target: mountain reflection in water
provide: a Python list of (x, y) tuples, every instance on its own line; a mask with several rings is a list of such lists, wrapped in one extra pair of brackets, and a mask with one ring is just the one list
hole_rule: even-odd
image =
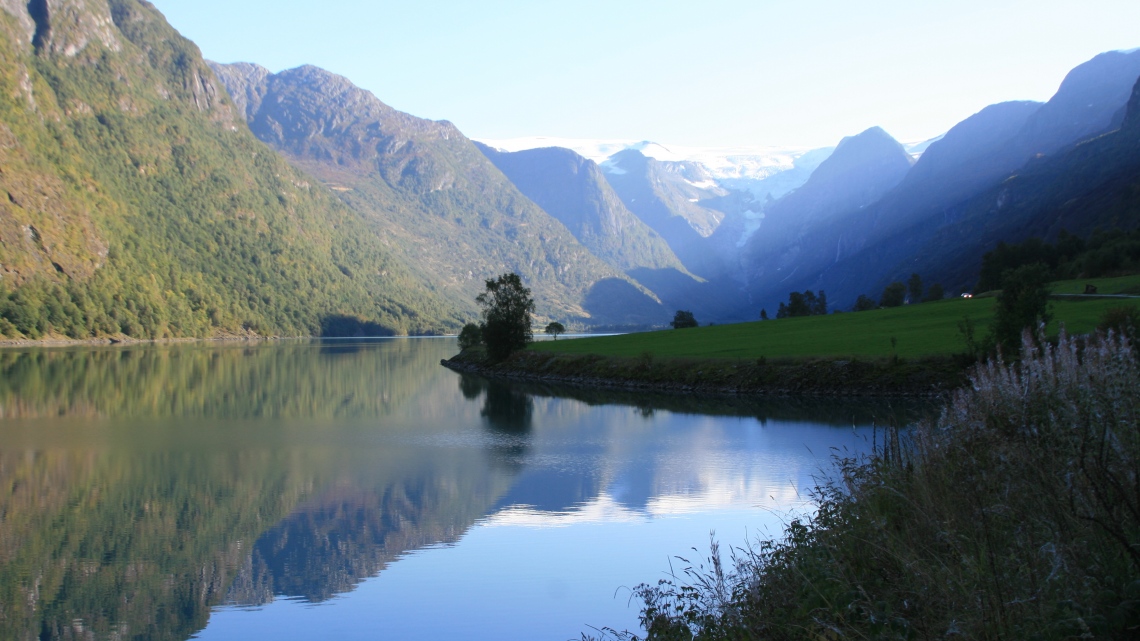
[[(759, 506), (781, 510), (804, 504), (806, 489), (833, 447), (866, 448), (866, 439), (851, 426), (909, 422), (923, 407), (815, 399), (749, 401), (611, 393), (510, 384), (454, 374), (437, 364), (456, 350), (453, 339), (397, 340), (0, 350), (0, 638), (239, 638), (210, 619), (249, 616), (283, 596), (314, 604), (347, 594), (415, 551), (459, 545), (476, 525), (489, 532), (591, 523), (648, 523), (671, 516)], [(608, 622), (586, 611), (574, 620)], [(553, 638), (576, 636), (575, 630), (552, 630)]]

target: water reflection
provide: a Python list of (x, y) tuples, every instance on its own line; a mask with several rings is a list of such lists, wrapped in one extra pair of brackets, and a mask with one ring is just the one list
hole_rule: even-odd
[[(805, 489), (832, 447), (865, 448), (866, 438), (850, 426), (910, 420), (923, 407), (838, 401), (773, 399), (753, 401), (611, 393), (508, 384), (453, 374), (437, 364), (456, 349), (450, 340), (212, 345), (0, 352), (0, 583), (0, 638), (244, 638), (253, 624), (264, 637), (302, 638), (303, 622), (335, 615), (346, 637), (374, 638), (377, 603), (362, 617), (277, 609), (293, 601), (338, 603), (337, 594), (367, 599), (377, 588), (411, 599), (424, 585), (460, 584), (468, 577), (460, 564), (410, 577), (392, 568), (454, 548), (462, 559), (485, 540), (504, 541), (500, 564), (544, 552), (542, 530), (560, 527), (560, 547), (539, 564), (559, 586), (597, 580), (609, 596), (616, 585), (653, 576), (660, 558), (633, 577), (606, 574), (637, 556), (618, 530), (601, 539), (577, 529), (585, 524), (646, 527), (653, 542), (683, 552), (692, 542), (673, 543), (660, 525), (689, 514), (703, 523), (719, 510), (785, 509), (803, 502)], [(521, 588), (519, 576), (491, 573), (473, 593), (423, 595), (424, 607), (463, 610), (473, 619), (494, 615), (552, 638), (570, 638), (588, 621), (611, 623), (589, 604), (530, 602), (548, 593)], [(558, 569), (553, 559), (571, 545), (589, 551), (601, 565)], [(410, 607), (385, 610), (387, 630), (430, 615)], [(554, 630), (556, 621), (575, 615), (574, 629)], [(472, 636), (441, 629), (438, 636)]]
[(383, 415), (418, 390), (433, 373), (438, 361), (431, 362), (432, 354), (408, 340), (392, 340), (377, 350), (377, 342), (335, 341), (242, 344), (0, 350), (0, 418), (76, 417), (121, 419), (135, 417), (208, 418), (285, 418), (308, 417), (347, 418)]

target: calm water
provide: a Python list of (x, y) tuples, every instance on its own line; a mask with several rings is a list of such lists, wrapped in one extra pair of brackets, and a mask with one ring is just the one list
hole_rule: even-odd
[(309, 639), (575, 639), (590, 626), (636, 627), (638, 610), (627, 588), (664, 577), (673, 556), (706, 552), (711, 531), (728, 546), (778, 532), (788, 513), (810, 509), (806, 493), (837, 451), (867, 451), (871, 421), (910, 416), (908, 410), (833, 400), (740, 402), (601, 393), (497, 383), (451, 373), (437, 363), (457, 350), (450, 339), (397, 340), (0, 351), (0, 638)]

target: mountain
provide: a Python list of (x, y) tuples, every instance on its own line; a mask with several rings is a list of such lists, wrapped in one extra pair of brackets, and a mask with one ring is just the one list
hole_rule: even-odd
[(124, 335), (139, 338), (260, 334), (313, 335), (334, 326), (351, 331), (363, 325), (378, 333), (424, 332), (456, 327), (463, 318), (410, 273), (362, 220), (307, 175), (293, 168), (250, 134), (234, 106), (192, 43), (180, 36), (149, 3), (133, 0), (55, 0), (46, 2), (0, 4), (0, 182), (0, 329), (6, 336), (35, 338), (56, 335), (78, 338)]
[(917, 271), (926, 275), (928, 282), (940, 281), (953, 290), (970, 291), (977, 278), (983, 254), (1001, 241), (1018, 242), (1030, 237), (1055, 239), (1062, 230), (1085, 237), (1099, 229), (1134, 229), (1140, 226), (1140, 83), (1139, 79), (1120, 119), (1120, 128), (1064, 148), (1049, 156), (1033, 160), (1011, 177), (966, 201), (957, 220), (941, 228), (910, 258), (887, 274), (890, 278)]
[(1134, 82), (1140, 75), (1140, 49), (1126, 52), (1114, 51), (1103, 53), (1076, 67), (1066, 76), (1055, 95), (1031, 118), (1015, 140), (1015, 145), (1027, 158), (1050, 154), (1076, 141), (1083, 140), (1118, 126), (1114, 121), (1131, 95)]
[(302, 170), (312, 174), (369, 223), (370, 232), (442, 298), (474, 320), (477, 310), (473, 302), (486, 280), (508, 271), (518, 272), (533, 291), (540, 315), (564, 321), (594, 324), (662, 323), (668, 318), (656, 297), (589, 252), (566, 227), (523, 195), (452, 123), (425, 120), (397, 111), (344, 78), (310, 65), (273, 74), (252, 64), (211, 65), (239, 106), (252, 132)]
[(624, 272), (637, 268), (663, 269), (667, 268), (684, 269), (664, 240), (626, 208), (607, 181), (596, 163), (568, 149), (553, 147), (511, 152), (499, 151), (477, 142), (476, 147), (526, 196), (566, 226), (576, 238), (595, 255), (616, 269)]
[(568, 149), (544, 148), (513, 152), (500, 152), (478, 143), (479, 147), (521, 191), (568, 227), (574, 235), (596, 255), (613, 267), (625, 273), (654, 294), (668, 314), (680, 309), (700, 309), (704, 319), (721, 321), (731, 318), (735, 310), (734, 288), (696, 278), (684, 268), (665, 240), (626, 208), (595, 163)]
[[(1103, 150), (1104, 156), (1088, 153), (1102, 146), (1085, 147), (1079, 143), (1099, 136), (1123, 118), (1122, 111), (1140, 74), (1140, 51), (1104, 53), (1073, 69), (1048, 103), (1004, 103), (986, 108), (955, 127), (926, 151), (903, 183), (874, 206), (844, 219), (818, 238), (817, 243), (843, 247), (830, 266), (796, 284), (827, 289), (838, 306), (849, 305), (859, 293), (876, 293), (889, 281), (917, 271), (930, 283), (940, 279), (952, 291), (971, 288), (983, 253), (1001, 240), (1016, 241), (1037, 230), (1060, 231), (1044, 222), (1054, 215), (1044, 207), (1044, 195), (1064, 186), (1065, 194), (1104, 185), (1110, 173), (1127, 170), (1129, 152), (1120, 146)], [(1010, 208), (1001, 185), (1032, 170), (1036, 175), (1047, 167), (1056, 185), (1039, 184), (1040, 193), (1017, 192), (1042, 206)], [(1083, 221), (1108, 219), (1100, 214), (1084, 214), (1072, 209), (1065, 224), (1072, 231), (1093, 228)], [(1051, 161), (1052, 156), (1066, 156), (1070, 159)], [(1068, 151), (1075, 145), (1083, 152)]]
[(844, 138), (829, 157), (815, 170), (803, 186), (766, 207), (758, 226), (747, 241), (741, 257), (754, 301), (769, 306), (788, 294), (784, 282), (797, 274), (814, 273), (830, 264), (843, 247), (817, 241), (834, 230), (836, 221), (850, 212), (859, 212), (879, 199), (902, 181), (911, 168), (913, 161), (902, 145), (880, 128), (873, 127), (855, 136)]
[(659, 161), (644, 155), (636, 149), (627, 149), (613, 155), (602, 164), (606, 179), (628, 209), (666, 240), (677, 256), (689, 271), (704, 277), (712, 276), (720, 270), (706, 241), (723, 219), (725, 213), (701, 205), (701, 201), (724, 196), (729, 193), (719, 186), (700, 164), (692, 162)]

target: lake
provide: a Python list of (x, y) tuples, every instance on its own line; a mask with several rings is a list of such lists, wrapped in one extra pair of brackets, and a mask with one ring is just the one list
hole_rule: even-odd
[(390, 339), (16, 349), (0, 350), (0, 639), (88, 639), (520, 639), (562, 641), (603, 626), (637, 629), (638, 606), (629, 588), (659, 579), (707, 555), (711, 531), (726, 548), (777, 535), (791, 514), (810, 512), (810, 488), (831, 470), (831, 457), (870, 451), (875, 423), (910, 421), (921, 408), (898, 403), (816, 399), (737, 400), (592, 391), (495, 382), (453, 373), (438, 363), (458, 351), (454, 339)]

